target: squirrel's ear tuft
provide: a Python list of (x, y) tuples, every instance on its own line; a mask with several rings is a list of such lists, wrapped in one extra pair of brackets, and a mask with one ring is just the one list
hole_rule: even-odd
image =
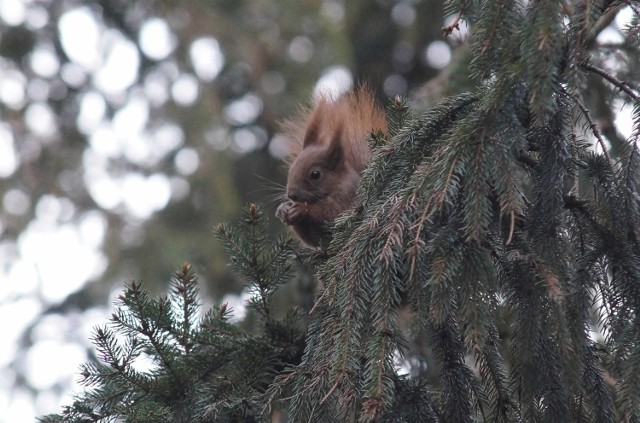
[(303, 148), (306, 148), (308, 146), (320, 143), (320, 131), (321, 121), (320, 123), (322, 113), (318, 113), (317, 110), (312, 116), (308, 124), (304, 135), (303, 144)]
[(337, 129), (332, 138), (329, 147), (327, 158), (327, 168), (334, 169), (338, 167), (344, 159), (344, 149), (342, 143), (343, 125), (339, 125)]

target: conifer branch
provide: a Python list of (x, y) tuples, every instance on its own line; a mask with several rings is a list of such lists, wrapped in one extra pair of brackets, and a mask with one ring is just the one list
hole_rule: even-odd
[[(115, 418), (133, 422), (203, 421), (209, 419), (220, 421), (259, 421), (263, 395), (279, 368), (298, 364), (303, 349), (302, 336), (291, 314), (282, 321), (262, 316), (258, 320), (264, 327), (256, 334), (251, 334), (227, 322), (226, 306), (211, 309), (197, 323), (195, 313), (198, 306), (197, 280), (186, 263), (174, 276), (168, 296), (155, 300), (136, 282), (131, 283), (120, 297), (108, 327), (97, 329), (93, 341), (103, 363), (84, 365), (82, 372), (82, 384), (91, 388), (76, 398), (72, 407), (65, 408), (62, 415), (47, 416), (44, 421), (62, 423), (100, 422)], [(269, 281), (264, 287), (271, 292), (277, 282), (287, 280), (289, 250), (278, 243), (268, 243), (262, 226), (249, 219), (244, 221), (239, 231), (234, 232), (234, 243), (254, 266), (262, 281)], [(142, 353), (154, 363), (149, 372), (138, 372), (133, 366)], [(118, 344), (116, 334), (125, 336), (125, 344)], [(267, 299), (266, 307), (271, 307), (268, 294), (262, 296)], [(253, 210), (258, 217), (259, 211)]]
[(602, 152), (612, 169), (613, 169), (613, 162), (610, 156), (604, 140), (602, 137), (600, 130), (598, 126), (593, 120), (589, 111), (584, 104), (577, 95), (570, 93), (563, 88), (562, 91), (569, 96), (580, 109), (584, 117), (587, 121), (592, 132), (596, 138), (602, 150)]
[(620, 90), (625, 92), (630, 97), (634, 100), (640, 99), (640, 95), (633, 91), (633, 90), (626, 82), (619, 79), (615, 77), (615, 76), (604, 70), (595, 66), (588, 62), (584, 62), (580, 64), (581, 67), (601, 76), (615, 86)]
[(195, 278), (191, 271), (191, 265), (188, 263), (184, 263), (179, 271), (175, 273), (173, 281), (173, 290), (182, 314), (179, 319), (181, 328), (175, 335), (183, 348), (186, 354), (191, 353), (192, 343), (190, 337), (193, 324), (195, 320), (195, 313), (199, 307), (196, 296), (197, 291)]
[[(180, 374), (175, 367), (175, 363), (171, 353), (172, 348), (165, 342), (166, 337), (162, 335), (169, 309), (169, 305), (166, 299), (162, 298), (157, 301), (152, 301), (150, 306), (146, 306), (145, 302), (147, 298), (146, 293), (143, 293), (139, 284), (132, 283), (132, 301), (128, 304), (140, 320), (141, 326), (135, 329), (144, 336), (145, 342), (148, 342), (159, 359), (159, 363), (169, 372), (180, 389), (183, 387), (183, 381)], [(119, 318), (117, 322), (132, 327), (131, 325), (123, 322), (124, 319)], [(152, 308), (155, 313), (148, 313)]]
[(389, 135), (392, 139), (401, 129), (405, 127), (409, 119), (409, 115), (408, 108), (406, 104), (406, 99), (399, 96), (396, 96), (392, 102), (387, 107), (387, 125), (389, 129)]

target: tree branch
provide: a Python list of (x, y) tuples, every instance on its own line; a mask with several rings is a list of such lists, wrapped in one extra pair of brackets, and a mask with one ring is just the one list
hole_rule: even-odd
[(563, 88), (562, 91), (570, 97), (575, 103), (579, 108), (587, 121), (592, 132), (596, 138), (602, 149), (603, 154), (613, 169), (613, 162), (607, 150), (606, 145), (602, 136), (599, 128), (592, 118), (589, 111), (580, 99), (580, 98), (573, 94), (569, 92)]
[(621, 80), (617, 78), (613, 75), (604, 70), (593, 65), (589, 63), (582, 63), (580, 66), (587, 70), (588, 70), (601, 76), (615, 86), (628, 95), (634, 100), (639, 100), (640, 96), (636, 93), (633, 90), (626, 82)]

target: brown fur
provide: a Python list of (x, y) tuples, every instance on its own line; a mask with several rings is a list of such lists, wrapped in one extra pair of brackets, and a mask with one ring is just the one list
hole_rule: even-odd
[(285, 224), (290, 225), (298, 236), (309, 246), (319, 246), (322, 240), (324, 226), (352, 205), (360, 177), (370, 158), (367, 136), (373, 131), (381, 130), (386, 132), (386, 122), (384, 113), (376, 103), (370, 91), (363, 86), (334, 100), (321, 97), (313, 108), (304, 110), (294, 119), (284, 124), (283, 128), (288, 141), (288, 147), (291, 154), (287, 184), (287, 195), (289, 199), (279, 206), (276, 214)]

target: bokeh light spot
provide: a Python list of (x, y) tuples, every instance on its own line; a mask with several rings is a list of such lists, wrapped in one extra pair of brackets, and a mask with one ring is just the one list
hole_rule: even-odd
[(19, 189), (15, 188), (9, 190), (4, 194), (2, 203), (5, 210), (9, 213), (15, 215), (22, 215), (26, 213), (29, 209), (31, 205), (31, 201), (28, 195), (23, 191)]
[(187, 176), (192, 174), (198, 169), (200, 161), (199, 156), (196, 150), (191, 148), (182, 148), (176, 155), (174, 161), (175, 166), (177, 171), (181, 174)]
[(14, 141), (11, 129), (8, 124), (0, 123), (0, 178), (5, 178), (11, 176), (17, 168), (18, 164), (18, 157), (15, 150)]
[(142, 26), (139, 36), (139, 45), (145, 55), (154, 60), (160, 60), (166, 58), (174, 49), (176, 45), (176, 40), (168, 25), (164, 20), (157, 18), (153, 18), (146, 21)]
[(174, 100), (178, 105), (185, 106), (192, 105), (196, 100), (198, 96), (199, 88), (197, 79), (193, 75), (185, 74), (179, 77), (173, 84), (171, 88), (171, 93)]
[(191, 61), (195, 72), (198, 77), (204, 81), (211, 81), (215, 79), (223, 68), (225, 63), (225, 58), (221, 48), (217, 40), (212, 37), (204, 37), (196, 40), (192, 43), (189, 52)]
[(89, 8), (85, 7), (70, 10), (62, 15), (58, 22), (58, 28), (60, 35), (60, 40), (63, 48), (68, 57), (74, 62), (90, 70), (96, 69), (100, 64), (99, 52), (100, 34), (101, 28)]
[(451, 50), (449, 46), (446, 42), (442, 41), (435, 41), (430, 43), (425, 52), (425, 59), (427, 64), (431, 67), (437, 69), (442, 69), (448, 65), (451, 60), (452, 55)]

